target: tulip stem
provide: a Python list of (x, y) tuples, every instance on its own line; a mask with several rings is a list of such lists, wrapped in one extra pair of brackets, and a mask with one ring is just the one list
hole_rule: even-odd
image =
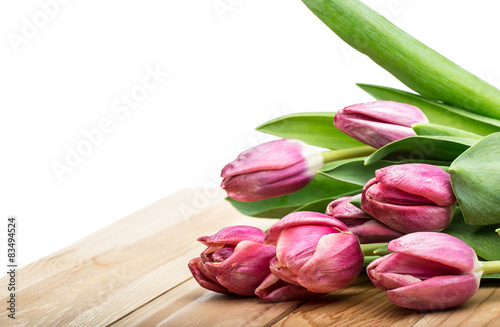
[(376, 149), (370, 146), (359, 146), (361, 147), (356, 147), (344, 149), (325, 151), (321, 153), (323, 157), (323, 162), (326, 163), (335, 161), (340, 160), (360, 157), (364, 157), (369, 155), (376, 151)]
[(496, 273), (500, 273), (500, 261), (481, 261), (481, 265), (482, 265), (481, 269), (483, 272), (483, 274), (489, 274)]
[(382, 247), (387, 246), (388, 243), (373, 243), (369, 244), (361, 244), (361, 248), (364, 256), (372, 256), (374, 255), (374, 251)]

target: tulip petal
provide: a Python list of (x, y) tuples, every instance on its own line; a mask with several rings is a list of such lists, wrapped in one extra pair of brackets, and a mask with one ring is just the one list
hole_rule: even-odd
[(224, 178), (237, 175), (244, 174), (261, 170), (269, 170), (282, 169), (298, 163), (304, 159), (303, 153), (303, 148), (308, 146), (306, 144), (300, 141), (291, 139), (280, 139), (261, 144), (240, 153), (236, 159), (224, 167), (220, 175)]
[(210, 236), (203, 236), (198, 238), (198, 241), (208, 246), (216, 245), (213, 250), (208, 252), (212, 252), (219, 249), (224, 245), (237, 245), (240, 241), (247, 240), (259, 243), (263, 243), (265, 234), (261, 229), (255, 227), (242, 225), (236, 226), (231, 226), (223, 228), (216, 233)]
[(379, 148), (394, 141), (407, 137), (416, 135), (415, 131), (411, 128), (412, 124), (419, 123), (427, 123), (428, 121), (422, 111), (416, 107), (406, 104), (390, 101), (376, 101), (374, 102), (364, 103), (352, 105), (340, 110), (335, 114), (334, 125), (340, 130), (354, 138), (366, 144)]
[(237, 294), (247, 296), (254, 295), (254, 291), (270, 272), (269, 267), (269, 262), (275, 255), (275, 246), (265, 245), (250, 241), (242, 241), (236, 247), (233, 254), (222, 263), (221, 263), (216, 276), (218, 282), (229, 290)]
[(301, 269), (297, 276), (297, 280), (301, 286), (305, 287), (309, 291), (319, 293), (325, 293), (341, 289), (349, 285), (358, 275), (361, 271), (363, 266), (363, 255), (357, 237), (349, 233), (336, 233), (323, 236), (319, 241), (316, 250), (313, 255)]
[(457, 201), (451, 186), (450, 175), (442, 169), (436, 166), (427, 164), (404, 164), (402, 165), (394, 165), (379, 169), (375, 172), (376, 178), (379, 182), (402, 190), (409, 193), (422, 196), (434, 202), (439, 206), (450, 206)]
[(362, 203), (362, 208), (384, 224), (395, 230), (405, 233), (409, 233), (425, 231), (440, 231), (447, 227), (450, 223), (454, 213), (455, 205), (443, 207), (432, 205), (413, 206), (395, 205), (373, 201), (363, 198)]
[(399, 237), (403, 236), (404, 234), (391, 228), (379, 221), (375, 219), (366, 220), (364, 219), (360, 219), (354, 224), (350, 225), (350, 223), (343, 220), (346, 224), (354, 235), (358, 237), (361, 244), (376, 243), (383, 243), (388, 242)]
[(281, 265), (286, 266), (292, 273), (297, 274), (302, 267), (311, 257), (315, 251), (319, 240), (324, 236), (332, 233), (333, 232), (332, 228), (327, 226), (307, 225), (299, 226), (286, 228), (282, 231), (276, 246), (276, 256)]
[(429, 279), (425, 281), (396, 289), (387, 291), (387, 295), (390, 301), (399, 306), (411, 309), (424, 310), (441, 310), (457, 306), (462, 304), (469, 300), (476, 293), (479, 286), (476, 274), (468, 274), (457, 276), (440, 276)]
[(372, 201), (375, 201), (389, 204), (402, 205), (406, 205), (408, 206), (415, 205), (436, 204), (428, 199), (422, 196), (412, 194), (404, 191), (392, 186), (384, 184), (379, 181), (371, 186), (372, 187), (366, 189), (365, 196)]
[(348, 196), (339, 198), (331, 202), (327, 207), (325, 214), (341, 220), (354, 218), (357, 219), (373, 219), (370, 215), (365, 212), (352, 204), (348, 201), (361, 198), (361, 194), (354, 196)]
[(367, 117), (360, 117), (357, 119), (353, 117), (349, 117), (348, 119), (344, 119), (341, 123), (337, 123), (335, 126), (340, 130), (357, 140), (375, 148), (380, 148), (394, 141), (408, 137), (417, 135), (411, 127), (400, 126), (386, 123), (367, 120)]
[(272, 274), (270, 274), (259, 286), (255, 291), (255, 294), (260, 298), (267, 301), (273, 302), (277, 302), (295, 300), (302, 300), (315, 298), (323, 295), (327, 293), (316, 293), (310, 292), (306, 289), (298, 285), (290, 284), (280, 279)]
[(288, 283), (294, 284), (298, 285), (297, 278), (296, 274), (290, 271), (286, 266), (282, 266), (279, 262), (275, 256), (270, 262), (270, 270), (272, 274), (273, 274), (280, 279)]
[(315, 167), (310, 172), (306, 161), (302, 161), (288, 167), (280, 169), (256, 171), (232, 176), (224, 178), (221, 185), (231, 199), (244, 202), (251, 202), (284, 195), (292, 193), (301, 189), (310, 183), (315, 176), (317, 171), (321, 167)]
[(373, 120), (402, 126), (410, 127), (416, 123), (428, 123), (429, 121), (423, 112), (418, 108), (409, 104), (391, 101), (378, 100), (380, 101), (376, 101), (365, 103), (352, 105), (347, 107), (342, 110), (343, 114), (356, 115), (361, 115), (369, 117)]
[(372, 280), (377, 280), (378, 284), (382, 286), (381, 288), (385, 290), (390, 290), (402, 287), (411, 285), (416, 283), (421, 282), (421, 280), (411, 275), (398, 274), (392, 273), (378, 273), (378, 271), (374, 270), (369, 277), (374, 279)]
[(420, 281), (427, 280), (436, 276), (449, 275), (462, 275), (463, 273), (459, 268), (447, 265), (441, 263), (402, 253), (396, 252), (388, 255), (372, 262), (367, 268), (368, 275), (376, 287), (381, 288), (386, 290), (408, 285)]
[(193, 276), (200, 286), (212, 291), (228, 294), (231, 293), (229, 290), (219, 284), (215, 279), (209, 278), (199, 269), (199, 265), (202, 259), (199, 258), (194, 258), (187, 264)]
[(327, 215), (315, 212), (301, 211), (299, 212), (294, 212), (286, 216), (272, 226), (271, 227), (266, 234), (265, 239), (265, 244), (276, 244), (277, 241), (282, 230), (286, 228), (307, 225), (327, 226), (332, 228), (332, 232), (349, 232), (349, 229), (339, 220)]
[(408, 234), (390, 242), (389, 241), (388, 250), (410, 255), (424, 259), (433, 261), (459, 269), (464, 273), (469, 273), (479, 269), (480, 264), (473, 249), (460, 239), (444, 233), (422, 232), (418, 233)]
[(234, 251), (234, 247), (232, 246), (226, 246), (212, 253), (211, 258), (213, 262), (222, 262), (228, 258)]

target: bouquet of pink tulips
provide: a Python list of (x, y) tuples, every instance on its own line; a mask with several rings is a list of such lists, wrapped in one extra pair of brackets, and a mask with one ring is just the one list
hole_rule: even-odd
[(382, 86), (359, 84), (377, 101), (352, 105), (332, 113), (303, 113), (284, 116), (262, 124), (257, 130), (281, 138), (244, 151), (222, 169), (222, 187), (227, 193), (229, 202), (244, 215), (279, 219), (267, 232), (248, 226), (229, 226), (213, 235), (198, 238), (207, 248), (200, 256), (189, 261), (189, 268), (200, 285), (212, 291), (258, 297), (266, 301), (281, 301), (313, 298), (345, 288), (364, 270), (375, 286), (386, 291), (390, 301), (402, 307), (421, 310), (434, 310), (455, 307), (469, 300), (478, 290), (482, 278), (500, 278), (500, 158), (500, 91), (471, 74), (405, 33), (357, 0), (303, 0), (307, 7), (347, 43), (368, 56), (416, 92), (410, 93)]

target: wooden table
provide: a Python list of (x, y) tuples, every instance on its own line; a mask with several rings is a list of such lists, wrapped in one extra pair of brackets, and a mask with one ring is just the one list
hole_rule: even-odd
[(0, 285), (1, 313), (0, 326), (232, 326), (389, 326), (500, 326), (500, 280), (483, 282), (479, 291), (469, 302), (455, 309), (428, 313), (400, 308), (390, 303), (383, 292), (373, 287), (364, 273), (348, 288), (314, 300), (267, 303), (257, 298), (248, 298), (218, 294), (201, 288), (191, 276), (187, 266), (189, 260), (199, 255), (205, 247), (196, 241), (197, 237), (212, 234), (224, 226), (245, 224), (267, 229), (275, 220), (243, 217), (220, 197), (201, 190), (186, 189), (178, 192), (107, 227), (49, 256), (22, 268), (17, 273), (16, 320), (8, 318), (6, 309), (8, 276), (2, 277)]

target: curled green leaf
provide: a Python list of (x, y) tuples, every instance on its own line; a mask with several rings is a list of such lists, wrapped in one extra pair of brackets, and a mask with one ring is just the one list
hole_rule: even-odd
[(443, 136), (412, 136), (391, 143), (379, 149), (371, 155), (365, 159), (365, 165), (371, 165), (383, 159), (387, 159), (399, 161), (408, 160), (409, 162), (416, 161), (424, 163), (427, 161), (431, 162), (438, 161), (451, 162), (477, 141), (466, 138)]
[(300, 140), (308, 144), (329, 149), (341, 149), (365, 146), (366, 145), (356, 140), (337, 129), (333, 124), (334, 113), (318, 112), (313, 112), (309, 113), (299, 113), (282, 116), (267, 122), (257, 127), (255, 130), (284, 138), (291, 138)]
[(468, 138), (472, 140), (478, 140), (482, 138), (482, 136), (476, 134), (452, 127), (435, 124), (427, 123), (423, 123), (419, 124), (414, 124), (412, 127), (414, 131), (415, 131), (417, 135), (443, 136), (448, 136), (457, 137)]
[(366, 55), (409, 87), (423, 96), (458, 106), (485, 116), (496, 118), (500, 118), (500, 91), (491, 85), (472, 74), (425, 45), (403, 31), (359, 0), (302, 0), (310, 10), (341, 38), (355, 49)]
[(500, 171), (498, 167), (500, 160), (500, 133), (494, 133), (482, 139), (472, 146), (455, 160), (451, 165), (449, 169), (452, 186), (456, 195), (464, 216), (465, 222), (472, 225), (486, 225), (500, 223), (500, 178)]

